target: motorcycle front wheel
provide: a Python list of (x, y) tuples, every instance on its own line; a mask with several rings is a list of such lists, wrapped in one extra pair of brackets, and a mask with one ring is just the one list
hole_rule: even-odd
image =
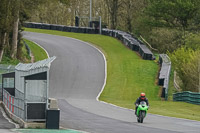
[(140, 111), (139, 120), (140, 123), (143, 123), (143, 120), (145, 116), (145, 112), (144, 111)]
[(137, 116), (137, 122), (140, 123), (140, 120)]

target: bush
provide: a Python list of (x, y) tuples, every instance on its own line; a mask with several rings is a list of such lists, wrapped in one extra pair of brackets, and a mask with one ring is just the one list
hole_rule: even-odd
[(152, 30), (150, 35), (149, 36), (150, 41), (149, 39), (149, 41), (154, 48), (158, 49), (160, 53), (166, 53), (168, 51), (172, 52), (173, 51), (180, 47), (180, 44), (183, 44), (182, 38), (182, 34), (179, 31), (165, 28), (156, 28)]
[(185, 40), (186, 44), (186, 47), (192, 48), (193, 50), (200, 49), (200, 40), (199, 36), (200, 34), (193, 34), (191, 32)]
[(169, 54), (172, 62), (172, 64), (179, 77), (182, 81), (182, 86), (181, 84), (182, 91), (187, 91), (198, 92), (199, 80), (199, 70), (198, 72), (200, 57), (200, 52), (199, 50), (195, 51), (194, 50), (190, 48), (182, 47), (173, 52), (174, 53)]

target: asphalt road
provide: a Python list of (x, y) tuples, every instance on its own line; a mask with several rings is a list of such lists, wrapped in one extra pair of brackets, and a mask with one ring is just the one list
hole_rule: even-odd
[(161, 116), (149, 114), (146, 117), (143, 124), (136, 123), (136, 118), (133, 111), (131, 110), (121, 108), (97, 101), (96, 98), (99, 93), (104, 85), (105, 73), (105, 63), (104, 59), (102, 55), (98, 50), (84, 42), (69, 38), (65, 37), (43, 34), (38, 33), (24, 32), (24, 37), (35, 42), (39, 44), (47, 50), (50, 56), (56, 56), (57, 58), (52, 64), (50, 72), (50, 84), (49, 93), (50, 97), (53, 97), (59, 99), (59, 107), (61, 111), (61, 117), (60, 126), (66, 128), (70, 128), (89, 132), (94, 133), (131, 133), (135, 132), (152, 133), (170, 133), (174, 132), (185, 133), (195, 133), (200, 131), (200, 122)]
[(15, 128), (15, 125), (11, 123), (6, 119), (5, 118), (3, 115), (3, 112), (5, 114), (3, 111), (3, 109), (0, 104), (0, 133), (9, 133), (13, 131), (9, 130)]

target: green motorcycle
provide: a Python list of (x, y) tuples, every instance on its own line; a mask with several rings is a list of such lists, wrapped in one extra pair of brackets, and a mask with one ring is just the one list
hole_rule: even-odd
[(147, 106), (145, 101), (144, 101), (140, 102), (140, 104), (138, 106), (137, 110), (137, 114), (135, 115), (137, 115), (137, 119), (138, 123), (143, 123), (143, 119), (144, 119), (147, 113), (148, 107), (149, 106)]

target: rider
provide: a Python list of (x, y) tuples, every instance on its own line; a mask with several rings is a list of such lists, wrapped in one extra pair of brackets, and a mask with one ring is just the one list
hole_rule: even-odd
[(141, 101), (145, 101), (148, 107), (149, 105), (148, 99), (145, 97), (145, 93), (141, 93), (139, 99), (138, 97), (135, 103), (136, 107), (135, 110), (135, 114), (136, 114), (138, 106), (139, 105)]

